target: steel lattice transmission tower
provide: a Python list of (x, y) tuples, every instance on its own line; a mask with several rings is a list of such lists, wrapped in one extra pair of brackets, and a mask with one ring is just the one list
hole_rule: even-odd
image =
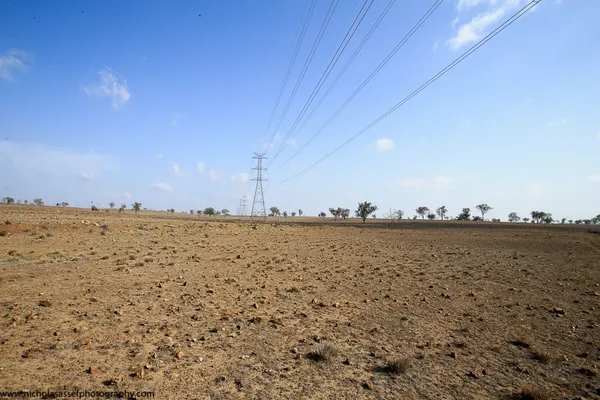
[(267, 170), (262, 166), (264, 158), (266, 160), (265, 153), (254, 153), (254, 156), (252, 158), (257, 160), (257, 166), (253, 169), (257, 171), (256, 174), (256, 178), (251, 180), (256, 181), (256, 185), (253, 199), (252, 204), (251, 212), (250, 216), (253, 217), (257, 216), (266, 217), (266, 210), (264, 198), (263, 187), (263, 181), (267, 181), (263, 176), (263, 172)]
[(238, 211), (238, 215), (241, 216), (246, 216), (247, 210), (247, 196), (243, 196), (240, 200), (240, 203)]

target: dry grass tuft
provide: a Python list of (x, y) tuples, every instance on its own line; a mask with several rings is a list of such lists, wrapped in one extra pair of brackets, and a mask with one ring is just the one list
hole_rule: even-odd
[(544, 390), (531, 385), (525, 385), (517, 392), (512, 396), (512, 400), (549, 400), (550, 398), (549, 394)]
[(544, 351), (537, 349), (532, 349), (531, 352), (531, 358), (544, 364), (545, 364), (549, 363), (552, 359), (551, 355), (548, 353)]
[(403, 373), (407, 371), (410, 365), (409, 359), (394, 359), (392, 360), (388, 360), (385, 365), (376, 368), (376, 371), (386, 373), (391, 375), (395, 375)]
[(337, 349), (333, 345), (325, 343), (317, 345), (314, 349), (307, 353), (306, 357), (311, 360), (317, 362), (330, 361), (337, 353)]

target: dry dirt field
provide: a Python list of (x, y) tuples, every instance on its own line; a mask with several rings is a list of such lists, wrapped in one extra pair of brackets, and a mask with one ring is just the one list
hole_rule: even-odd
[(384, 224), (283, 224), (201, 219), (191, 216), (143, 213), (137, 215), (42, 207), (1, 206), (0, 211), (0, 390), (59, 390), (66, 387), (93, 390), (151, 390), (161, 399), (600, 399), (600, 236), (584, 228), (490, 225), (406, 223), (391, 229)]

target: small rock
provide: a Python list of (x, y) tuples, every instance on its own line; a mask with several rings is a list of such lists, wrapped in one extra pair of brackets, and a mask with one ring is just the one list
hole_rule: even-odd
[(51, 306), (51, 302), (47, 300), (42, 300), (38, 302), (38, 305), (42, 307), (49, 307)]
[(89, 374), (94, 375), (98, 374), (98, 372), (99, 372), (97, 368), (93, 366), (90, 366), (84, 371)]

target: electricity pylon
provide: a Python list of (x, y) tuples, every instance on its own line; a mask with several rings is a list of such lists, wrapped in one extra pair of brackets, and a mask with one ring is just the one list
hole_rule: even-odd
[(263, 176), (263, 171), (267, 171), (262, 165), (263, 160), (266, 159), (265, 153), (254, 153), (254, 155), (252, 158), (257, 160), (257, 166), (253, 169), (257, 171), (256, 174), (256, 178), (251, 180), (256, 181), (256, 185), (253, 199), (251, 212), (250, 216), (253, 217), (258, 216), (266, 218), (266, 210), (264, 198), (263, 187), (263, 181), (267, 181)]

